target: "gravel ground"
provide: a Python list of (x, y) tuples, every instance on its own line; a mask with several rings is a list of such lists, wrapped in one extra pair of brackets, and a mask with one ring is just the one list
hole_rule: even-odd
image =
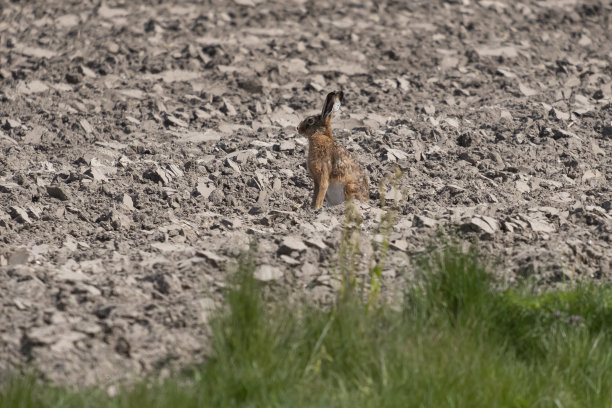
[[(343, 89), (346, 102), (334, 120), (335, 137), (357, 157), (371, 177), (370, 203), (360, 204), (363, 263), (373, 258), (371, 242), (380, 242), (381, 192), (398, 209), (383, 277), (384, 288), (392, 288), (412, 273), (410, 261), (442, 229), (469, 241), (479, 238), (482, 249), (500, 261), (498, 272), (511, 281), (528, 276), (545, 287), (569, 278), (607, 281), (611, 279), (612, 79), (612, 1), (520, 1), (276, 1), (246, 0), (164, 3), (35, 1), (0, 4), (0, 370), (10, 371), (29, 363), (52, 382), (71, 384), (107, 384), (203, 361), (207, 353), (207, 322), (211, 311), (223, 304), (222, 291), (234, 257), (257, 240), (257, 278), (323, 304), (331, 300), (338, 281), (333, 271), (344, 222), (344, 204), (311, 211), (312, 181), (305, 166), (308, 141), (296, 133), (296, 126), (305, 116), (320, 111), (327, 91)], [(397, 169), (403, 174), (393, 183), (382, 182)]]

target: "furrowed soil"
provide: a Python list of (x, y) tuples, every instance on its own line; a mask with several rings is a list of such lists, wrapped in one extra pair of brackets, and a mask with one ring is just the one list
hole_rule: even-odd
[[(375, 246), (387, 238), (390, 249), (382, 273), (383, 292), (390, 293), (412, 274), (411, 260), (442, 231), (466, 241), (478, 240), (483, 251), (499, 261), (497, 273), (509, 282), (529, 278), (546, 288), (568, 279), (611, 280), (612, 79), (612, 2), (566, 1), (286, 1), (236, 0), (195, 3), (55, 1), (4, 2), (0, 7), (0, 355), (2, 373), (33, 366), (42, 376), (62, 385), (108, 384), (149, 374), (167, 374), (170, 370), (206, 360), (208, 324), (211, 313), (223, 304), (223, 290), (236, 255), (247, 250), (251, 240), (258, 242), (256, 278), (292, 296), (302, 296), (319, 305), (331, 302), (339, 283), (336, 271), (345, 215), (345, 204), (311, 211), (312, 181), (304, 164), (309, 142), (295, 131), (301, 118), (320, 111), (328, 91), (343, 89), (346, 101), (333, 121), (335, 137), (356, 156), (370, 175), (370, 201), (356, 206), (362, 218), (360, 244), (363, 273), (379, 254)], [(380, 220), (389, 205), (398, 211), (388, 238), (380, 231)]]

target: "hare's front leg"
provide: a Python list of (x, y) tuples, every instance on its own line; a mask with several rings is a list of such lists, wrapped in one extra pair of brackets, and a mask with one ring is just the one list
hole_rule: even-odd
[(317, 199), (320, 186), (320, 184), (318, 180), (316, 179), (314, 179), (314, 187), (312, 200), (311, 207), (312, 208), (314, 209), (316, 205), (316, 199)]
[(323, 172), (318, 184), (315, 181), (315, 191), (313, 197), (313, 203), (312, 208), (317, 209), (321, 208), (323, 204), (329, 185), (329, 177), (327, 172)]

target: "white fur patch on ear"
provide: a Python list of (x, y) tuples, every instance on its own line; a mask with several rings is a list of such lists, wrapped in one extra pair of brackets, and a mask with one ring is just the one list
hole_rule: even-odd
[(335, 113), (340, 109), (341, 103), (342, 102), (339, 101), (335, 102), (332, 110)]

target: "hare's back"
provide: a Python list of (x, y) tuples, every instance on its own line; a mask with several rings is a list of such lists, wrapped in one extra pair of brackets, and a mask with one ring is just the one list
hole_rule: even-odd
[(363, 176), (363, 171), (360, 165), (353, 155), (346, 148), (335, 142), (332, 157), (332, 169), (331, 176), (332, 180), (345, 181), (356, 181)]

